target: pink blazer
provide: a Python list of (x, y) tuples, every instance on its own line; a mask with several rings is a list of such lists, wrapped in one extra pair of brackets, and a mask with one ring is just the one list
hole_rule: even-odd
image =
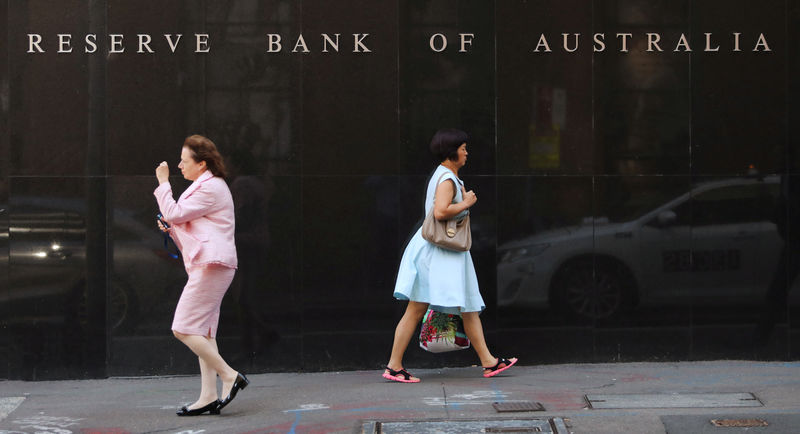
[(182, 253), (185, 266), (189, 267), (214, 263), (231, 268), (237, 268), (237, 259), (234, 234), (235, 229), (234, 206), (230, 191), (223, 178), (215, 177), (208, 169), (184, 191), (176, 203), (174, 199), (170, 183), (166, 182), (159, 185), (154, 192), (161, 213), (166, 221), (171, 225), (170, 234)]

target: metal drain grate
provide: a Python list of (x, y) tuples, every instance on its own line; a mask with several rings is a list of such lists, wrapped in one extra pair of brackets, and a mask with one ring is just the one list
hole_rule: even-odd
[(758, 427), (769, 426), (769, 424), (766, 420), (760, 419), (712, 419), (711, 422), (713, 426), (720, 427)]
[(495, 402), (492, 404), (496, 411), (501, 413), (506, 412), (517, 412), (540, 411), (545, 411), (545, 409), (541, 403), (530, 401), (508, 401), (504, 402)]
[(459, 420), (428, 420), (406, 421), (365, 421), (362, 425), (362, 434), (388, 434), (405, 433), (424, 434), (445, 433), (452, 434), (467, 433), (471, 434), (478, 433), (535, 433), (570, 434), (564, 418), (555, 417), (551, 418), (527, 419), (522, 418), (506, 419)]

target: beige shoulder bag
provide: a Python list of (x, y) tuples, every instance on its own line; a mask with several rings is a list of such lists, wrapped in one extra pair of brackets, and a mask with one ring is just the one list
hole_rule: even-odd
[[(452, 219), (444, 221), (438, 220), (433, 216), (433, 206), (425, 219), (422, 226), (422, 237), (426, 240), (440, 247), (451, 250), (458, 251), (468, 251), (471, 247), (472, 242), (469, 212), (466, 216), (459, 220)], [(437, 188), (442, 178), (447, 173), (443, 173), (437, 181), (436, 188)]]

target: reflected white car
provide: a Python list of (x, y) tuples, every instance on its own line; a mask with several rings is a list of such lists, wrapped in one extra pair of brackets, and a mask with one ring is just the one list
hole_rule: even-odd
[(606, 218), (584, 219), (584, 224), (544, 232), (498, 246), (499, 262), (497, 267), (498, 305), (504, 307), (558, 307), (578, 317), (591, 318), (609, 318), (625, 308), (641, 304), (668, 304), (685, 302), (686, 298), (715, 300), (714, 302), (739, 302), (763, 297), (772, 279), (783, 244), (772, 218), (780, 183), (778, 175), (759, 178), (734, 178), (698, 184), (690, 191), (629, 221), (610, 224)]

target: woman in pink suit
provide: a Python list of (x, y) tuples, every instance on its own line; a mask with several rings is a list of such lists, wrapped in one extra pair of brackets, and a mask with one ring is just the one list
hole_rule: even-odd
[[(222, 299), (234, 276), (237, 260), (234, 238), (234, 206), (230, 191), (224, 179), (225, 170), (222, 158), (213, 142), (204, 136), (194, 135), (187, 138), (183, 145), (179, 167), (184, 177), (193, 182), (175, 202), (169, 180), (169, 166), (164, 161), (155, 169), (159, 185), (154, 191), (165, 225), (158, 221), (159, 229), (169, 233), (182, 254), (188, 277), (176, 309), (172, 326), (173, 334), (198, 356), (201, 374), (201, 390), (199, 400), (178, 410), (178, 416), (196, 416), (207, 412), (217, 414), (234, 399), (238, 391), (250, 384), (246, 377), (229, 366), (219, 354), (215, 338)], [(220, 401), (217, 394), (217, 375), (221, 377), (223, 397)]]

